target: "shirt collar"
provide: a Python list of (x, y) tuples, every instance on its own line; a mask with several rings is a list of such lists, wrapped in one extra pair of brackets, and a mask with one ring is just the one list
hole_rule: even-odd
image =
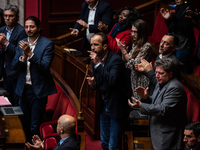
[(159, 57), (160, 59), (164, 58), (168, 58), (168, 56), (169, 56), (173, 53), (168, 53), (170, 54), (164, 55), (160, 54)]
[(61, 139), (59, 143), (60, 143), (60, 145), (67, 139), (71, 136), (69, 136), (63, 139)]
[(107, 52), (101, 61), (102, 65), (103, 63), (104, 65), (107, 58), (108, 52)]
[(97, 6), (99, 2), (98, 0), (96, 4), (92, 9), (88, 4), (88, 8), (91, 10), (96, 10)]
[(29, 36), (28, 38), (28, 42), (30, 46), (36, 45), (37, 41), (40, 36), (38, 36), (35, 41), (31, 44), (29, 40)]
[(6, 25), (6, 31), (10, 33), (11, 34), (14, 29), (14, 26), (10, 31), (7, 27)]

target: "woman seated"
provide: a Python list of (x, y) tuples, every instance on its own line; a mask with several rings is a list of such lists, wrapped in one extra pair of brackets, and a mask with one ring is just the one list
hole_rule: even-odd
[(136, 20), (140, 18), (140, 15), (137, 9), (130, 7), (125, 7), (117, 12), (116, 16), (118, 19), (118, 23), (115, 24), (108, 36), (108, 45), (111, 51), (112, 51), (116, 53), (121, 55), (121, 52), (117, 44), (116, 38), (117, 39), (118, 39), (124, 44), (128, 46), (131, 45), (131, 36), (130, 31), (131, 27), (131, 23)]
[(121, 51), (122, 55), (122, 57), (126, 63), (126, 67), (130, 69), (131, 71), (131, 85), (133, 94), (136, 99), (138, 99), (140, 98), (138, 94), (135, 92), (135, 88), (139, 86), (141, 86), (147, 88), (149, 84), (149, 81), (147, 77), (143, 74), (142, 73), (135, 70), (134, 65), (140, 63), (141, 59), (142, 58), (146, 60), (151, 61), (152, 48), (150, 43), (148, 41), (147, 43), (148, 35), (148, 29), (147, 24), (144, 20), (138, 19), (132, 23), (131, 33), (132, 41), (133, 41), (132, 48), (128, 54), (127, 51), (127, 46), (122, 42), (118, 40), (117, 39), (117, 43)]

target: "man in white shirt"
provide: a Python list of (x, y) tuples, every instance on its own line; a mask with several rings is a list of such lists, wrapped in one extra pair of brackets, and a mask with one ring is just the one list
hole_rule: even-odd
[(93, 34), (98, 32), (100, 31), (107, 32), (111, 29), (112, 25), (113, 15), (113, 11), (112, 7), (108, 3), (103, 0), (85, 0), (85, 2), (83, 2), (81, 12), (79, 18), (76, 22), (74, 28), (70, 28), (71, 32), (71, 35), (76, 36), (78, 36), (79, 33), (83, 27), (85, 28), (84, 32), (83, 39), (82, 51), (85, 51), (90, 50), (90, 39)]
[(48, 95), (53, 94), (57, 92), (52, 76), (50, 72), (50, 66), (53, 59), (54, 53), (54, 46), (53, 42), (46, 38), (40, 35), (41, 31), (40, 26), (40, 20), (33, 16), (31, 16), (26, 19), (25, 24), (25, 30), (28, 36), (29, 37), (24, 39), (19, 42), (19, 46), (12, 64), (14, 68), (18, 70), (19, 72), (16, 89), (16, 93), (20, 98), (20, 106), (24, 114), (22, 120), (24, 130), (26, 135), (27, 141), (30, 141), (33, 135), (39, 135), (39, 127), (43, 120), (43, 114), (45, 110)]

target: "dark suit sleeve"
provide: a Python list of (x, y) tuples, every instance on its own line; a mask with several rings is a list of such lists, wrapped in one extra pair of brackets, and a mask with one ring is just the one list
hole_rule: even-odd
[[(82, 19), (83, 20), (86, 22), (88, 22), (87, 19), (87, 17), (86, 16), (89, 10), (87, 10), (88, 4), (87, 6), (86, 2), (83, 2), (82, 5), (81, 11), (78, 19)], [(80, 31), (81, 30), (83, 26), (82, 27), (79, 23), (75, 23), (74, 28), (74, 29), (78, 29)]]
[(122, 60), (118, 59), (114, 59), (114, 60), (109, 62), (109, 67), (104, 67), (101, 65), (98, 66), (94, 71), (96, 76), (95, 77), (97, 85), (97, 87), (100, 82), (101, 84), (101, 80), (105, 81), (106, 84), (107, 82), (107, 88), (111, 88), (115, 86), (117, 85), (115, 84), (117, 84), (119, 80), (124, 80), (120, 77), (122, 77), (122, 73), (121, 72), (123, 69), (124, 62), (123, 64)]
[[(103, 5), (98, 7), (98, 9), (100, 9), (95, 12), (100, 14), (96, 14), (100, 16), (97, 16), (102, 18), (99, 18), (99, 21), (101, 21), (106, 25), (108, 25), (108, 29), (110, 32), (111, 27), (112, 29), (113, 17), (113, 10), (111, 6), (112, 5), (110, 5), (107, 3)], [(89, 25), (89, 29), (90, 33), (95, 33), (99, 32), (98, 27), (98, 23), (93, 24), (95, 25)]]
[(180, 87), (172, 87), (168, 89), (163, 96), (159, 97), (159, 98), (163, 100), (155, 100), (157, 101), (161, 101), (161, 103), (150, 104), (144, 103), (141, 104), (141, 112), (144, 114), (149, 115), (160, 116), (164, 116), (169, 114), (173, 112), (175, 112), (176, 108), (177, 110), (179, 105), (182, 100), (182, 94), (180, 90), (178, 88)]
[(149, 79), (150, 83), (151, 84), (155, 87), (157, 83), (155, 72), (155, 70), (151, 70), (151, 71), (144, 73)]
[(44, 53), (43, 51), (42, 58), (40, 55), (34, 54), (32, 58), (29, 59), (29, 61), (38, 67), (38, 69), (44, 72), (49, 71), (51, 63), (53, 59), (54, 55), (54, 46), (53, 42), (50, 42), (45, 48)]
[(23, 53), (20, 47), (19, 48), (19, 44), (16, 49), (16, 53), (14, 58), (12, 62), (12, 66), (14, 69), (18, 69), (22, 67), (23, 66), (25, 66), (25, 62), (23, 62), (19, 61), (20, 56), (23, 56)]
[(26, 32), (25, 34), (25, 30), (23, 30), (22, 32), (21, 30), (21, 34), (20, 32), (17, 40), (17, 43), (15, 44), (11, 42), (10, 41), (6, 49), (6, 53), (10, 54), (8, 55), (13, 55), (14, 56), (17, 50), (17, 45), (19, 42), (21, 40), (27, 37)]

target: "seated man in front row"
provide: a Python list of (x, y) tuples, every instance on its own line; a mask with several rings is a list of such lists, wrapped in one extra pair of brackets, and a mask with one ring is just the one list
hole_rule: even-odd
[(172, 60), (173, 59), (168, 58), (164, 58), (159, 60), (156, 60), (155, 65), (156, 69), (155, 72), (156, 79), (155, 79), (157, 83), (153, 92), (152, 96), (148, 96), (148, 91), (147, 93), (148, 88), (146, 89), (142, 87), (137, 87), (135, 92), (138, 92), (139, 96), (143, 98), (140, 101), (132, 97), (132, 100), (136, 103), (131, 103), (129, 99), (129, 105), (133, 108), (140, 108), (142, 114), (150, 116), (149, 120), (150, 124), (150, 130), (152, 142), (153, 146), (155, 150), (179, 150), (182, 146), (183, 132), (186, 119), (186, 103), (187, 97), (184, 89), (180, 82), (174, 77), (174, 73), (175, 65)]
[[(80, 150), (80, 144), (77, 140), (75, 134), (76, 125), (76, 121), (72, 116), (68, 115), (63, 115), (58, 119), (57, 128), (57, 132), (61, 139), (57, 146), (53, 149), (56, 150), (68, 150), (66, 149), (75, 150)], [(34, 135), (32, 140), (33, 144), (33, 145), (29, 143), (30, 142), (25, 143), (26, 147), (30, 150), (43, 150), (44, 148), (44, 141), (41, 141), (41, 140), (38, 135)]]

